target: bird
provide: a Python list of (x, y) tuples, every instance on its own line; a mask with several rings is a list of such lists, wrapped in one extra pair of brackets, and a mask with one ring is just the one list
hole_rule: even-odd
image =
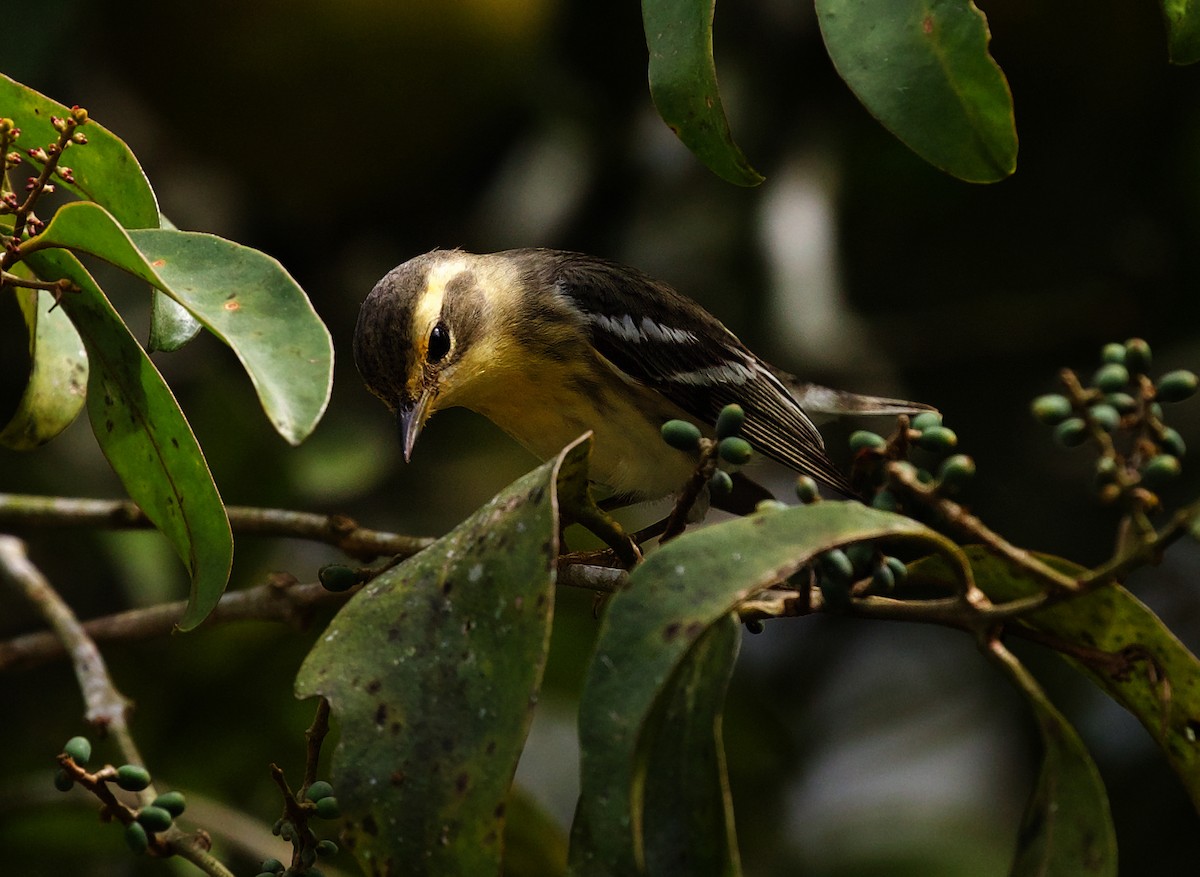
[(727, 404), (740, 404), (746, 413), (741, 435), (760, 453), (851, 498), (855, 490), (829, 457), (811, 414), (897, 414), (933, 410), (925, 404), (851, 393), (801, 381), (760, 359), (714, 316), (667, 284), (633, 267), (586, 254), (545, 248), (522, 248), (481, 255), (457, 249), (436, 249), (400, 264), (379, 281), (361, 304), (353, 345), (355, 363), (367, 387), (395, 416), (404, 459), (409, 462), (422, 427), (436, 411), (459, 405), (485, 416), (542, 460), (550, 459), (585, 432), (594, 433), (588, 476), (612, 498), (628, 504), (677, 494), (695, 469), (696, 456), (669, 446), (661, 439), (661, 425), (672, 418), (690, 421), (711, 437), (716, 417)]

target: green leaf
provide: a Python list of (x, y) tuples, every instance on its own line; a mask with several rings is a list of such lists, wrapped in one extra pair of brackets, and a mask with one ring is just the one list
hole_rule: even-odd
[(353, 850), (367, 874), (498, 874), (506, 803), (539, 688), (548, 646), (558, 551), (558, 487), (562, 481), (585, 479), (589, 437), (565, 449), (559, 457), (517, 481), (433, 546), (373, 580), (340, 611), (303, 663), (295, 685), (298, 696), (326, 696), (339, 720), (342, 738), (333, 756), (333, 783), (354, 839)]
[(1016, 170), (1017, 141), (1011, 95), (1004, 75), (988, 53), (989, 32), (984, 14), (969, 0), (816, 0), (818, 19), (827, 49), (838, 72), (870, 113), (918, 155), (942, 170), (969, 182), (995, 182)]
[(567, 870), (567, 839), (562, 829), (552, 816), (543, 810), (536, 800), (519, 786), (513, 786), (506, 806), (505, 817), (503, 877), (561, 877)]
[[(195, 338), (204, 326), (185, 308), (169, 296), (156, 289), (152, 289), (151, 312), (151, 325), (147, 348), (149, 352), (175, 352)], [(160, 215), (160, 228), (177, 230), (176, 226), (164, 215)]]
[[(135, 156), (125, 143), (98, 123), (90, 121), (79, 129), (87, 138), (87, 145), (70, 145), (60, 163), (72, 169), (75, 183), (56, 181), (59, 185), (84, 198), (102, 205), (126, 228), (152, 228), (159, 224), (158, 205), (152, 189)], [(71, 113), (69, 108), (0, 73), (0, 115), (13, 118), (22, 133), (18, 144), (22, 151), (55, 143), (60, 136), (51, 123), (51, 116), (64, 117)]]
[(1200, 60), (1200, 5), (1194, 0), (1162, 0), (1162, 9), (1168, 33), (1169, 60), (1175, 64), (1190, 64)]
[(1030, 673), (1010, 652), (997, 642), (989, 650), (989, 654), (1026, 696), (1033, 710), (1040, 732), (1043, 750), (1038, 778), (1022, 819), (1016, 858), (1010, 874), (1017, 877), (1116, 877), (1118, 863), (1116, 839), (1105, 788), (1097, 768), (1077, 732), (1053, 705)]
[[(710, 626), (691, 648), (666, 687), (657, 712), (648, 725), (646, 735), (650, 743), (645, 754), (644, 785), (641, 821), (647, 874), (741, 874), (721, 730), (725, 697), (740, 645), (741, 625), (732, 613)], [(713, 832), (697, 833), (696, 826), (712, 826)]]
[(741, 186), (756, 186), (764, 179), (750, 164), (734, 141), (723, 108), (717, 82), (713, 53), (712, 30), (715, 0), (642, 0), (643, 21), (649, 53), (648, 79), (652, 98), (663, 120), (701, 161), (723, 179)]
[[(50, 293), (16, 288), (15, 292), (30, 338), (29, 345), (31, 368), (26, 386), (15, 412), (0, 433), (0, 445), (16, 450), (28, 450), (43, 444), (61, 433), (75, 418), (85, 403), (88, 372), (87, 356), (82, 341), (65, 312), (54, 308), (54, 298)], [(21, 274), (22, 265), (17, 265), (17, 273)]]
[(277, 261), (257, 251), (211, 235), (163, 229), (125, 230), (102, 208), (85, 201), (62, 206), (36, 240), (36, 247), (63, 247), (90, 253), (146, 281), (170, 295), (234, 350), (251, 378), (266, 413), (279, 434), (295, 445), (310, 434), (326, 408), (332, 385), (333, 354), (331, 337), (304, 293)]
[[(1112, 584), (1020, 618), (1018, 623), (1051, 639), (1048, 644), (1141, 721), (1163, 752), (1175, 773), (1179, 776), (1196, 807), (1200, 810), (1200, 749), (1196, 742), (1200, 724), (1200, 663), (1149, 608), (1121, 586)], [(1037, 594), (1042, 588), (1033, 577), (976, 547), (966, 549), (979, 587), (996, 603)], [(945, 567), (935, 559), (912, 567), (912, 576), (935, 581), (946, 578)], [(1070, 575), (1080, 576), (1087, 570), (1062, 558), (1039, 556), (1041, 560)]]
[(166, 536), (190, 573), (192, 591), (179, 627), (187, 631), (200, 623), (215, 606), (226, 586), (232, 562), (233, 544), (227, 515), (200, 448), (170, 389), (90, 275), (74, 256), (59, 249), (32, 254), (27, 262), (42, 279), (69, 278), (82, 290), (63, 296), (61, 306), (83, 339), (89, 362), (87, 408), (100, 447), (133, 500)]
[[(695, 844), (720, 846), (719, 839), (728, 835), (721, 777), (696, 778), (696, 788), (709, 794), (702, 808), (664, 812), (646, 792), (662, 788), (662, 781), (648, 775), (660, 766), (672, 776), (672, 763), (657, 764), (648, 756), (670, 742), (654, 740), (664, 712), (679, 695), (678, 684), (694, 676), (686, 667), (690, 654), (713, 625), (724, 625), (738, 604), (795, 573), (820, 553), (851, 542), (882, 537), (925, 542), (940, 551), (955, 553), (953, 544), (913, 520), (848, 502), (826, 502), (757, 514), (682, 535), (656, 551), (632, 572), (629, 586), (612, 597), (581, 699), (579, 726), (581, 746), (581, 794), (571, 841), (571, 861), (574, 874), (640, 874), (658, 853), (651, 850), (652, 839), (662, 836), (677, 850), (683, 837)], [(713, 729), (719, 700), (711, 690), (698, 700), (690, 742), (700, 742), (703, 728)], [(736, 873), (736, 849), (730, 839), (722, 857), (703, 866), (715, 873)], [(712, 770), (711, 758), (697, 762)], [(695, 814), (703, 814), (709, 821), (700, 823)]]

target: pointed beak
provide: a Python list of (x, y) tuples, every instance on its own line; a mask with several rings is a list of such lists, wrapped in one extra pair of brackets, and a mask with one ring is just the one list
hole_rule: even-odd
[(429, 411), (432, 395), (427, 390), (421, 392), (416, 399), (403, 402), (396, 412), (398, 434), (405, 461), (410, 462), (412, 450), (425, 422), (429, 415)]

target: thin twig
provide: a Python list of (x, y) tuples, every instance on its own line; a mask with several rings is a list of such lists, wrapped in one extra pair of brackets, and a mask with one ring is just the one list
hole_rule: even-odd
[[(351, 518), (341, 514), (326, 515), (278, 509), (238, 506), (229, 506), (226, 510), (234, 533), (297, 538), (322, 542), (337, 547), (349, 556), (365, 561), (388, 555), (410, 556), (433, 544), (434, 538), (400, 535), (361, 527)], [(147, 529), (154, 525), (132, 501), (53, 497), (0, 493), (0, 526), (59, 527), (83, 527), (117, 529)]]

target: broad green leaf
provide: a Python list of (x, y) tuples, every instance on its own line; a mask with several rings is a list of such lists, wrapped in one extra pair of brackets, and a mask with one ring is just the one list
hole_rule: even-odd
[(158, 290), (152, 290), (151, 327), (147, 348), (151, 352), (175, 352), (194, 339), (203, 326), (189, 311), (168, 295)]
[(90, 253), (146, 281), (170, 295), (234, 350), (252, 380), (262, 405), (275, 428), (288, 441), (297, 445), (315, 428), (328, 402), (332, 384), (333, 354), (331, 337), (304, 293), (277, 261), (257, 251), (211, 235), (162, 229), (124, 230), (104, 209), (85, 201), (62, 206), (36, 240), (39, 247), (63, 247)]
[(1028, 699), (1039, 728), (1043, 750), (1038, 778), (1022, 819), (1016, 857), (1010, 874), (1014, 877), (1116, 877), (1118, 864), (1116, 839), (1105, 788), (1096, 766), (1077, 732), (1053, 705), (1028, 670), (998, 642), (989, 652)]
[(988, 53), (989, 32), (984, 14), (969, 0), (816, 0), (818, 19), (827, 50), (838, 72), (870, 113), (917, 154), (940, 169), (969, 182), (995, 182), (1016, 170), (1017, 141), (1011, 95), (1004, 75)]
[(741, 186), (756, 186), (764, 179), (750, 164), (732, 137), (719, 92), (713, 55), (712, 31), (715, 0), (642, 0), (643, 21), (649, 53), (648, 79), (652, 98), (663, 120), (702, 162), (723, 179)]
[(587, 437), (564, 450), (559, 458), (524, 476), (431, 547), (373, 580), (339, 612), (303, 663), (296, 682), (297, 696), (323, 695), (337, 717), (342, 738), (333, 756), (333, 781), (353, 839), (352, 848), (365, 872), (372, 875), (442, 874), (496, 875), (500, 870), (506, 803), (539, 688), (548, 646), (558, 551), (558, 486), (561, 481), (586, 479)]
[(1175, 64), (1190, 64), (1200, 60), (1200, 4), (1193, 0), (1162, 0), (1162, 9), (1168, 34), (1169, 60)]
[(544, 811), (534, 798), (519, 786), (513, 786), (507, 802), (505, 817), (503, 877), (562, 877), (566, 874), (568, 844), (564, 831), (551, 815)]
[[(732, 801), (730, 797), (721, 729), (726, 693), (740, 645), (741, 625), (732, 613), (707, 628), (675, 671), (659, 709), (646, 730), (650, 743), (645, 754), (643, 802), (641, 820), (647, 874), (730, 875), (740, 874)], [(712, 826), (712, 832), (697, 833), (696, 826)]]
[[(1150, 609), (1120, 585), (1111, 584), (1021, 618), (1019, 623), (1052, 639), (1050, 645), (1141, 721), (1185, 786), (1195, 806), (1200, 810), (1200, 746), (1197, 742), (1200, 712), (1200, 663)], [(1006, 601), (1038, 593), (1042, 589), (1033, 577), (976, 547), (966, 549), (975, 573), (976, 583), (994, 601)], [(939, 561), (933, 560), (915, 566), (912, 575), (935, 580), (946, 575)], [(1061, 558), (1042, 556), (1043, 561), (1068, 574), (1079, 575), (1087, 570)]]
[[(17, 450), (28, 450), (43, 444), (61, 433), (75, 418), (85, 403), (88, 374), (87, 356), (81, 339), (65, 312), (54, 308), (54, 298), (50, 293), (29, 289), (16, 289), (15, 293), (30, 337), (29, 344), (31, 367), (29, 377), (16, 411), (0, 433), (0, 445)], [(17, 264), (15, 273), (21, 274), (25, 266)]]
[[(185, 308), (169, 296), (156, 289), (152, 289), (151, 314), (151, 325), (147, 348), (149, 352), (173, 352), (180, 349), (196, 337), (202, 328), (202, 324)], [(160, 215), (160, 227), (164, 229), (177, 230), (176, 226), (164, 215)]]
[[(677, 694), (674, 683), (697, 643), (712, 625), (723, 624), (738, 604), (793, 574), (823, 551), (852, 542), (883, 537), (926, 542), (939, 551), (956, 551), (947, 540), (913, 520), (848, 502), (823, 503), (757, 514), (682, 535), (646, 558), (632, 573), (629, 586), (614, 596), (606, 613), (581, 700), (579, 723), (581, 747), (581, 793), (571, 840), (572, 872), (583, 875), (641, 874), (650, 858), (651, 834), (691, 838), (694, 844), (712, 843), (712, 835), (724, 836), (728, 826), (717, 817), (724, 809), (713, 796), (701, 811), (711, 820), (702, 825), (691, 810), (666, 813), (647, 809), (646, 788), (660, 788), (658, 781), (647, 776), (657, 766), (650, 760), (658, 718)], [(737, 867), (731, 843), (726, 859), (707, 865), (717, 873), (728, 873)], [(711, 728), (716, 716), (696, 714), (693, 720)], [(701, 781), (715, 797), (721, 787), (718, 779)], [(715, 707), (711, 691), (705, 700), (709, 708)]]
[(60, 249), (33, 253), (28, 263), (42, 279), (69, 278), (81, 291), (63, 296), (61, 306), (83, 339), (89, 362), (87, 406), (96, 440), (133, 500), (165, 535), (190, 573), (191, 590), (187, 608), (178, 626), (187, 631), (200, 623), (218, 602), (227, 583), (232, 562), (233, 544), (227, 516), (202, 452), (170, 389), (90, 275), (74, 256)]
[[(102, 205), (126, 228), (156, 228), (159, 222), (157, 202), (149, 183), (136, 158), (125, 143), (98, 123), (90, 121), (79, 129), (88, 139), (87, 145), (71, 145), (64, 154), (60, 164), (72, 168), (75, 183), (58, 182), (58, 184), (84, 198)], [(57, 142), (59, 135), (52, 125), (51, 116), (64, 117), (71, 113), (69, 108), (0, 73), (0, 116), (13, 118), (22, 133), (17, 145), (23, 151)]]

